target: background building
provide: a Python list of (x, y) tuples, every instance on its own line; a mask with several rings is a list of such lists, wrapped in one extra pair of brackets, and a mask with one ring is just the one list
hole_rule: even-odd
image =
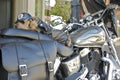
[(42, 20), (44, 16), (43, 13), (44, 15), (44, 0), (0, 0), (0, 29), (3, 28), (9, 27), (13, 27), (15, 21), (18, 14), (22, 12), (27, 12), (31, 14), (32, 16), (36, 16), (35, 15), (40, 17)]

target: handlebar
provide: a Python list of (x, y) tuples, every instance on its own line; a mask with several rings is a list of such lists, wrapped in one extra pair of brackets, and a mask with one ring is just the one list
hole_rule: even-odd
[(102, 13), (99, 19), (102, 19), (106, 13), (107, 11), (120, 8), (120, 6), (119, 6), (115, 4), (109, 4), (105, 9), (93, 14), (93, 16), (96, 14)]
[(70, 23), (66, 25), (65, 28), (62, 29), (64, 32), (72, 30), (73, 26), (76, 25), (82, 27), (82, 24), (78, 23)]
[[(85, 19), (81, 19), (79, 23), (70, 23), (66, 25), (66, 27), (62, 29), (65, 32), (72, 30), (73, 29), (73, 26), (74, 28), (77, 27), (77, 28), (80, 27), (81, 28), (81, 27), (89, 26), (89, 24), (91, 24), (93, 23), (99, 26), (99, 24), (101, 25), (100, 23), (98, 24), (97, 21), (102, 20), (108, 10), (109, 11), (109, 10), (117, 9), (120, 8), (118, 5), (115, 4), (111, 4), (107, 6), (104, 10), (100, 10), (101, 11), (95, 12), (95, 13), (91, 14), (86, 17), (85, 17)], [(97, 18), (93, 19), (96, 15), (99, 15)], [(83, 22), (90, 18), (90, 20), (88, 20), (88, 23), (87, 22)], [(92, 18), (91, 18), (90, 17), (88, 18), (88, 16), (91, 16)], [(74, 26), (75, 24), (76, 26)], [(93, 20), (92, 19), (93, 19)]]

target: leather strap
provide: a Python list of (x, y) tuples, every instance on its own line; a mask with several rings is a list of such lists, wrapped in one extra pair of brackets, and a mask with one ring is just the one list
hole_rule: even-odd
[(47, 55), (47, 51), (43, 44), (40, 43), (42, 48), (43, 49), (45, 58), (46, 58), (48, 71), (49, 72), (48, 75), (48, 77), (49, 75), (48, 80), (54, 80), (54, 65), (52, 61), (51, 62), (50, 57), (51, 56)]
[[(21, 78), (21, 80), (29, 80), (27, 79), (27, 75), (28, 75), (27, 64), (26, 64), (26, 60), (23, 58), (23, 54), (25, 54), (22, 52), (22, 50), (21, 50), (21, 46), (18, 47), (16, 44), (16, 53), (17, 53), (18, 64), (19, 66), (18, 67), (19, 69), (18, 70), (19, 70), (19, 74)], [(19, 51), (18, 50), (19, 49)], [(20, 51), (20, 52), (19, 52)]]

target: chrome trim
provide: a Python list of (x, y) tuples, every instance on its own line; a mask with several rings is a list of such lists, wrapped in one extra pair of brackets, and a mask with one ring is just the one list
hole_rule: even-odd
[(112, 78), (113, 74), (112, 76), (114, 65), (113, 67), (113, 63), (109, 58), (103, 57), (102, 56), (102, 60), (109, 63), (109, 67), (107, 80), (112, 80)]

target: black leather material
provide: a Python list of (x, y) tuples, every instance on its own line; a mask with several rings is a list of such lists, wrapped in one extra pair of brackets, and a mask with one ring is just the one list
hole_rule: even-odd
[(0, 45), (3, 44), (11, 43), (18, 42), (26, 42), (31, 40), (19, 38), (11, 37), (7, 37), (5, 38), (0, 38)]
[(67, 57), (73, 54), (73, 49), (65, 46), (59, 43), (56, 43), (58, 54), (62, 56), (63, 57)]
[[(28, 77), (27, 75), (28, 80), (47, 80), (48, 70), (47, 66), (46, 62), (47, 64), (47, 58), (50, 61), (54, 62), (56, 56), (57, 50), (56, 45), (54, 41), (50, 41), (34, 40), (36, 41), (20, 42), (4, 44), (1, 48), (2, 56), (2, 63), (6, 71), (7, 69), (8, 73), (8, 80), (20, 80), (18, 73), (18, 66), (19, 66), (18, 62), (18, 58), (22, 59), (23, 59), (25, 64), (27, 65), (28, 71)], [(22, 54), (23, 55), (18, 57), (18, 54)], [(47, 50), (44, 52), (43, 48)], [(46, 54), (47, 56), (47, 57), (45, 56)]]
[[(64, 57), (66, 57), (72, 55), (73, 51), (71, 48), (67, 47), (62, 44), (55, 41), (50, 37), (46, 35), (36, 32), (27, 30), (19, 29), (8, 28), (6, 29), (2, 29), (0, 33), (0, 35), (5, 36), (7, 36), (7, 38), (1, 38), (0, 40), (0, 44), (3, 43), (18, 42), (24, 42), (25, 40), (25, 42), (29, 40), (30, 39), (32, 39), (35, 40), (33, 39), (38, 40), (50, 40), (55, 42), (56, 44), (57, 49), (58, 53), (59, 54)], [(9, 37), (11, 38), (8, 38)]]
[(18, 37), (31, 39), (42, 40), (53, 40), (51, 38), (43, 34), (33, 31), (20, 29), (10, 28), (5, 28), (7, 29), (2, 29), (0, 33), (0, 35), (9, 36), (14, 37)]

